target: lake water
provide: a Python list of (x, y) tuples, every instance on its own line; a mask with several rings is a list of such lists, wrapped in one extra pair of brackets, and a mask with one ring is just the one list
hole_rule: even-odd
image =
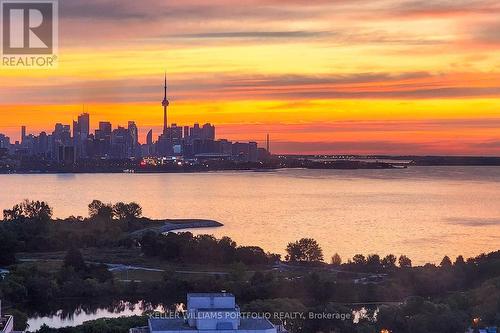
[(0, 208), (8, 208), (25, 198), (43, 200), (52, 205), (56, 216), (87, 215), (87, 205), (94, 199), (110, 202), (123, 201), (135, 201), (141, 204), (145, 216), (156, 218), (206, 218), (222, 222), (224, 227), (201, 231), (219, 236), (228, 235), (240, 244), (261, 246), (267, 251), (283, 253), (287, 243), (303, 237), (314, 237), (323, 248), (326, 259), (337, 251), (345, 260), (357, 253), (406, 254), (416, 263), (437, 262), (445, 255), (453, 257), (462, 254), (467, 257), (500, 249), (500, 167), (412, 167), (407, 169), (383, 170), (311, 170), (291, 169), (268, 172), (225, 172), (182, 174), (68, 174), (0, 175)]

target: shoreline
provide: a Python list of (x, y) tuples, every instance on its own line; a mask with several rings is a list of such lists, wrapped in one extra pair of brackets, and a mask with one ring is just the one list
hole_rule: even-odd
[(187, 229), (208, 228), (215, 228), (224, 226), (219, 222), (214, 220), (204, 219), (159, 219), (155, 220), (151, 219), (150, 222), (153, 223), (161, 223), (161, 226), (155, 226), (149, 227), (131, 232), (129, 235), (133, 237), (140, 237), (148, 232), (153, 232), (157, 234), (170, 232), (170, 231)]
[(148, 165), (142, 164), (137, 160), (108, 160), (102, 161), (84, 160), (69, 164), (59, 163), (43, 160), (26, 163), (16, 162), (4, 163), (0, 162), (0, 174), (83, 174), (142, 173), (146, 174), (163, 173), (202, 173), (214, 171), (246, 171), (261, 172), (285, 169), (303, 168), (308, 169), (356, 170), (361, 169), (398, 169), (416, 166), (500, 166), (500, 156), (443, 156), (437, 155), (433, 156), (403, 155), (295, 155), (273, 155), (273, 159), (255, 162), (218, 161), (212, 160), (199, 161), (195, 164), (182, 164), (172, 163), (161, 165)]

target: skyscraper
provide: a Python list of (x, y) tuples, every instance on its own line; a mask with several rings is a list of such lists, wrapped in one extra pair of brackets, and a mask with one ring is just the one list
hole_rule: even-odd
[(109, 155), (111, 144), (112, 126), (110, 122), (101, 121), (99, 124), (99, 128), (95, 130), (95, 147), (96, 155), (102, 157)]
[(0, 149), (4, 148), (6, 149), (10, 147), (10, 138), (3, 134), (0, 134)]
[(130, 133), (132, 145), (138, 145), (138, 130), (137, 126), (134, 121), (129, 121), (128, 124), (128, 129)]
[(79, 115), (77, 121), (73, 121), (73, 138), (76, 156), (78, 158), (87, 157), (85, 146), (90, 133), (90, 121), (88, 113), (83, 113)]
[(169, 106), (169, 102), (167, 98), (167, 89), (166, 74), (165, 72), (164, 91), (164, 97), (162, 103), (164, 113), (163, 118), (163, 134), (166, 135), (167, 133), (167, 126), (168, 128), (167, 121), (167, 107)]
[(215, 140), (215, 126), (211, 125), (210, 123), (207, 123), (203, 125), (201, 132), (201, 138), (204, 140)]
[(23, 143), (26, 137), (26, 126), (22, 125), (24, 126), (21, 126), (21, 143)]
[(90, 131), (90, 122), (89, 115), (88, 113), (84, 113), (78, 116), (78, 122), (80, 129), (80, 136), (82, 140), (84, 140), (88, 138)]
[(168, 133), (169, 137), (174, 143), (178, 143), (182, 140), (183, 136), (182, 135), (183, 131), (183, 127), (179, 126), (177, 126), (174, 122), (168, 130)]
[(193, 127), (190, 130), (190, 135), (191, 139), (201, 139), (201, 129), (198, 123), (195, 123)]
[(270, 136), (271, 135), (267, 134), (266, 141), (266, 149), (269, 154), (270, 152)]
[(147, 134), (146, 139), (146, 144), (148, 145), (152, 145), (153, 143), (153, 134), (152, 129), (150, 129)]
[(129, 121), (128, 124), (128, 129), (130, 137), (130, 149), (129, 156), (139, 156), (140, 154), (138, 138), (138, 129), (134, 121)]
[(99, 130), (100, 130), (102, 135), (105, 136), (110, 136), (112, 131), (112, 126), (110, 122), (101, 121), (100, 123), (99, 121)]

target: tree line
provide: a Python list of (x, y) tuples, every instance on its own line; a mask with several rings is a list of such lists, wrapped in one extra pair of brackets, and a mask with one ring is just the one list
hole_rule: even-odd
[(228, 264), (240, 262), (249, 265), (263, 265), (272, 264), (281, 258), (279, 255), (265, 252), (262, 248), (255, 246), (238, 246), (230, 237), (224, 237), (218, 239), (210, 235), (199, 235), (195, 236), (189, 232), (158, 234), (151, 232), (144, 235), (139, 242), (142, 251), (146, 256), (153, 257), (159, 257), (168, 261), (183, 263), (210, 264)]
[[(391, 253), (383, 257), (377, 254), (370, 254), (366, 256), (362, 254), (356, 254), (344, 263), (340, 255), (336, 252), (331, 258), (329, 264), (335, 267), (341, 267), (349, 270), (363, 272), (371, 272), (375, 273), (379, 272), (388, 271), (398, 268), (404, 269), (412, 267), (412, 261), (407, 255), (401, 255), (397, 257)], [(302, 239), (289, 243), (286, 248), (286, 254), (285, 259), (287, 262), (299, 264), (325, 264), (324, 259), (323, 251), (318, 242), (311, 238), (302, 238)], [(438, 267), (449, 268), (453, 266), (461, 266), (466, 264), (464, 257), (460, 254), (453, 263), (449, 256), (444, 256)]]
[(0, 222), (0, 265), (4, 266), (15, 263), (15, 252), (38, 252), (67, 250), (72, 247), (82, 248), (87, 247), (100, 247), (131, 246), (132, 240), (128, 238), (129, 232), (150, 226), (155, 222), (142, 217), (142, 209), (140, 205), (134, 202), (128, 203), (119, 202), (114, 204), (94, 200), (88, 206), (89, 216), (85, 218), (80, 216), (73, 216), (63, 219), (53, 219), (53, 208), (43, 201), (25, 200), (9, 209), (3, 210), (3, 218)]

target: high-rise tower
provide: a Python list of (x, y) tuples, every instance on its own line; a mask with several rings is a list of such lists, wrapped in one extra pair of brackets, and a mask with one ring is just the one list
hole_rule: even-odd
[(269, 154), (270, 154), (270, 136), (271, 135), (267, 134), (266, 139), (266, 149)]
[(21, 126), (21, 143), (23, 143), (26, 137), (26, 126), (22, 125), (24, 126)]
[(167, 98), (167, 89), (166, 74), (165, 72), (164, 91), (164, 97), (162, 103), (164, 113), (163, 122), (163, 135), (167, 136), (167, 126), (168, 128), (167, 121), (167, 107), (169, 106), (169, 102)]
[(88, 137), (90, 133), (90, 121), (89, 114), (87, 113), (82, 113), (82, 114), (78, 116), (78, 123), (80, 127), (80, 135), (82, 140), (86, 140)]

